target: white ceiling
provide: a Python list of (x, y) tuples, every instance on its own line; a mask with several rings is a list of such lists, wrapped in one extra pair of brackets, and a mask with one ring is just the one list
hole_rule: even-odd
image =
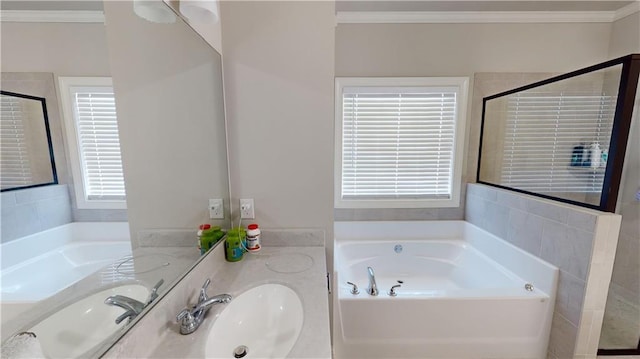
[(19, 1), (13, 0), (2, 0), (0, 3), (0, 9), (5, 10), (41, 11), (103, 11), (103, 0), (78, 0), (72, 1), (46, 0), (42, 1), (20, 0)]
[(536, 1), (523, 0), (515, 1), (494, 1), (476, 0), (472, 1), (464, 0), (452, 0), (442, 1), (420, 0), (409, 1), (401, 0), (349, 0), (345, 1), (336, 1), (336, 12), (355, 11), (466, 11), (490, 12), (501, 11), (616, 11), (634, 2), (629, 0), (625, 1), (568, 1), (558, 0)]
[[(336, 5), (336, 11), (614, 11), (624, 7), (634, 2), (633, 0), (622, 1), (618, 0), (594, 0), (580, 1), (548, 0), (544, 1), (516, 0), (491, 1), (483, 0), (395, 0), (337, 0)], [(99, 11), (103, 9), (102, 0), (69, 0), (65, 1), (55, 0), (1, 0), (0, 7), (4, 10), (90, 10)]]

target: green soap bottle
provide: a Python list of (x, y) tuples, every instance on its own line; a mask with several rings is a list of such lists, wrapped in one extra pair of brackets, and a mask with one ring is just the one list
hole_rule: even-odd
[(241, 231), (237, 229), (231, 229), (227, 232), (227, 236), (225, 242), (225, 257), (227, 261), (232, 262), (236, 262), (242, 260), (243, 256), (242, 239), (241, 235), (242, 235)]
[(210, 249), (212, 244), (212, 240), (214, 237), (214, 230), (212, 229), (210, 224), (204, 224), (199, 226), (198, 236), (199, 240), (199, 244), (201, 255), (205, 253)]

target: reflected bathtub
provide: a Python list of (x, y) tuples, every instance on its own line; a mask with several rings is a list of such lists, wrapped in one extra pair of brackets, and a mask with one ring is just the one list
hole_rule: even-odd
[[(558, 272), (557, 268), (464, 221), (426, 221), (422, 222), (339, 222), (335, 223), (334, 272), (334, 351), (338, 358), (545, 358), (554, 306)], [(367, 267), (374, 268), (379, 296), (370, 296), (367, 292), (368, 282)], [(347, 281), (357, 283), (360, 294), (353, 295)], [(391, 286), (399, 284), (395, 297), (387, 295)]]
[(131, 254), (128, 222), (74, 222), (17, 239), (1, 245), (0, 252), (2, 257), (1, 288), (0, 298), (3, 305), (10, 303), (32, 303), (48, 298), (116, 260)]

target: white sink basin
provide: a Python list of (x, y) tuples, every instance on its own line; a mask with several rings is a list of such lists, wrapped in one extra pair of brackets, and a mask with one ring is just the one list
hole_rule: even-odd
[(301, 331), (303, 322), (303, 312), (302, 303), (299, 297), (292, 289), (280, 284), (264, 284), (247, 291), (232, 300), (216, 319), (209, 333), (206, 344), (205, 353), (206, 358), (234, 358), (234, 351), (241, 346), (247, 347), (247, 354), (244, 358), (284, 358), (292, 349)]
[(81, 356), (109, 337), (126, 324), (126, 319), (119, 324), (115, 324), (115, 319), (126, 311), (121, 308), (105, 304), (103, 300), (112, 295), (123, 295), (143, 302), (147, 299), (149, 291), (144, 285), (132, 284), (112, 288), (96, 293), (67, 306), (40, 322), (29, 330), (35, 333), (41, 345), (43, 352), (47, 358), (76, 358)]

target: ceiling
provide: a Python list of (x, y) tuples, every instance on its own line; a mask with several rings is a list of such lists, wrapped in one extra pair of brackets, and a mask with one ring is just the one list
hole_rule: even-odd
[[(617, 0), (581, 1), (550, 0), (544, 1), (519, 0), (515, 1), (511, 0), (498, 1), (476, 0), (469, 1), (465, 0), (415, 0), (411, 1), (401, 0), (337, 0), (336, 5), (336, 11), (477, 11), (568, 11), (615, 11), (634, 2), (630, 0), (622, 1)], [(65, 1), (53, 0), (2, 0), (0, 6), (4, 10), (70, 10), (101, 11), (103, 7), (103, 0), (69, 0)]]
[(416, 0), (412, 1), (396, 0), (370, 0), (366, 1), (352, 0), (346, 1), (336, 1), (336, 11), (340, 12), (353, 11), (462, 11), (494, 12), (497, 11), (616, 11), (636, 1), (564, 1), (560, 0), (534, 1), (525, 0), (515, 1), (487, 1), (483, 0), (467, 1), (450, 0), (446, 1), (423, 1)]
[(36, 11), (103, 11), (103, 0), (87, 0), (67, 1), (49, 0), (39, 1), (23, 0), (19, 1), (11, 0), (2, 0), (0, 3), (0, 8), (3, 10), (13, 10)]

